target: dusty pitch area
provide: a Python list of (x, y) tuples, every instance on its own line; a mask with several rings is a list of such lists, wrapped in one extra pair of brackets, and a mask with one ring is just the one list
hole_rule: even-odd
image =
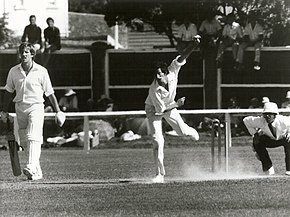
[[(154, 175), (151, 149), (115, 149), (93, 150), (87, 153), (82, 150), (62, 149), (44, 149), (41, 156), (44, 179), (37, 181), (27, 181), (24, 175), (16, 178), (12, 176), (8, 153), (7, 151), (0, 151), (0, 161), (1, 165), (0, 178), (0, 216), (290, 216), (289, 202), (290, 198), (290, 177), (285, 176), (284, 154), (282, 148), (272, 149), (270, 153), (277, 173), (275, 176), (270, 177), (263, 175), (260, 171), (260, 163), (256, 160), (250, 147), (230, 147), (230, 162), (229, 174), (225, 174), (222, 167), (217, 173), (211, 173), (210, 147), (195, 147), (190, 148), (166, 148), (165, 153), (165, 163), (167, 171), (167, 176), (164, 184), (152, 184), (151, 179)], [(22, 166), (25, 163), (23, 159), (24, 153), (20, 152)]]

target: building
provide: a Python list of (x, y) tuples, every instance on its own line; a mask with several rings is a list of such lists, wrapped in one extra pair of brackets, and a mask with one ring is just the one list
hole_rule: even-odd
[(67, 37), (69, 33), (69, 29), (68, 6), (68, 0), (0, 0), (0, 17), (5, 14), (7, 21), (7, 26), (10, 30), (14, 31), (15, 36), (21, 36), (23, 33), (24, 27), (29, 24), (29, 15), (35, 15), (37, 20), (37, 24), (43, 31), (47, 27), (46, 20), (48, 17), (52, 17), (55, 21), (55, 25), (60, 29), (61, 35), (63, 37)]

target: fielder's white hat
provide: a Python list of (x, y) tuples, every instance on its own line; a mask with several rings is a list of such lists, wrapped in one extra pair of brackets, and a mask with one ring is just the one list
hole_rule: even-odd
[(286, 98), (290, 98), (290, 91), (287, 91)]
[(266, 103), (270, 102), (269, 98), (267, 97), (262, 97), (262, 102), (263, 104)]
[(278, 107), (276, 103), (272, 102), (268, 102), (264, 104), (264, 108), (263, 113), (268, 113), (279, 114), (278, 109)]
[(75, 92), (71, 89), (67, 89), (66, 91), (65, 89), (65, 94), (63, 95), (67, 96), (70, 96), (76, 94), (76, 92)]

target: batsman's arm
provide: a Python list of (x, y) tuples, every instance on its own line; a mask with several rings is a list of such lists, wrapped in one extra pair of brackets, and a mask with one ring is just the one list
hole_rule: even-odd
[(52, 105), (54, 110), (56, 113), (60, 111), (60, 108), (58, 104), (57, 99), (55, 95), (56, 94), (52, 94), (48, 96), (48, 98)]

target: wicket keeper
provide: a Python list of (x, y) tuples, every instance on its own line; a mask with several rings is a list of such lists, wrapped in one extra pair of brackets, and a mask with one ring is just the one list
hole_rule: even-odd
[(165, 172), (163, 160), (164, 158), (164, 139), (162, 129), (162, 118), (164, 118), (178, 135), (187, 135), (192, 136), (194, 140), (199, 140), (199, 135), (196, 130), (185, 123), (178, 112), (177, 108), (184, 105), (185, 97), (183, 97), (175, 101), (176, 92), (178, 80), (178, 74), (180, 69), (186, 62), (186, 60), (192, 52), (199, 44), (199, 36), (197, 36), (194, 41), (190, 42), (180, 55), (175, 58), (169, 66), (163, 62), (157, 65), (155, 73), (155, 78), (150, 86), (148, 95), (145, 102), (145, 110), (149, 123), (150, 135), (152, 135), (154, 143), (153, 146), (153, 151), (156, 173), (156, 177), (152, 181), (156, 183), (163, 183), (164, 181)]
[(262, 116), (258, 117), (250, 116), (244, 118), (243, 121), (249, 132), (253, 137), (253, 147), (256, 153), (257, 158), (261, 161), (263, 170), (266, 174), (270, 175), (274, 175), (275, 171), (272, 162), (268, 153), (267, 148), (274, 148), (282, 146), (284, 147), (285, 158), (286, 170), (285, 174), (290, 176), (290, 117), (288, 116), (279, 115), (278, 110), (277, 104), (272, 102), (268, 102), (264, 104), (264, 108)]
[(21, 57), (21, 63), (11, 68), (8, 74), (5, 90), (3, 106), (3, 110), (1, 113), (1, 119), (6, 123), (8, 116), (8, 111), (9, 105), (12, 100), (13, 94), (16, 90), (16, 94), (13, 100), (15, 104), (15, 108), (19, 129), (20, 144), (25, 148), (27, 159), (27, 166), (22, 170), (29, 180), (35, 180), (42, 179), (43, 176), (40, 164), (41, 145), (43, 142), (44, 107), (44, 101), (43, 94), (48, 97), (56, 113), (56, 119), (59, 125), (62, 125), (65, 119), (64, 113), (61, 112), (54, 93), (47, 69), (33, 61), (36, 54), (36, 50), (32, 44), (25, 42), (19, 46), (19, 53)]

